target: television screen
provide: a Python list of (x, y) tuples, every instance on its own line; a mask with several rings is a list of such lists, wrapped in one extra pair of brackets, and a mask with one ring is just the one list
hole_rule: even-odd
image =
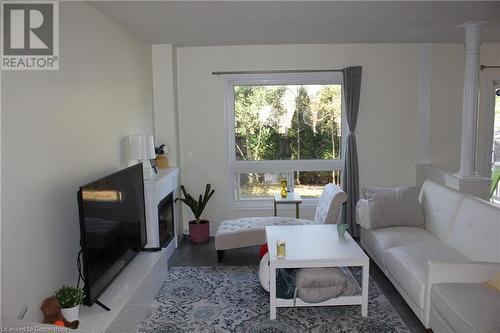
[(143, 177), (142, 164), (137, 164), (91, 183), (80, 187), (78, 194), (80, 217), (81, 244), (83, 256), (83, 272), (85, 295), (84, 304), (91, 305), (117, 275), (144, 246), (146, 242), (146, 232)]

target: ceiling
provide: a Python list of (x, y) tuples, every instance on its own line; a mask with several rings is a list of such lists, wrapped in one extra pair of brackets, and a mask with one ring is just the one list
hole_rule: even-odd
[(457, 1), (453, 2), (409, 1), (396, 2), (382, 1), (345, 1), (341, 2), (321, 1), (153, 1), (88, 1), (88, 3), (125, 26), (145, 42), (154, 44), (169, 43), (180, 46), (240, 45), (245, 44), (334, 43), (403, 43), (426, 42), (463, 42), (464, 34), (459, 25), (469, 20), (484, 20), (492, 22), (482, 29), (482, 38), (484, 42), (500, 42), (500, 1)]

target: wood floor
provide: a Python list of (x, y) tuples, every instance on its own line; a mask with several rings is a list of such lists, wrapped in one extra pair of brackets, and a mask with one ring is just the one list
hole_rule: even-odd
[[(248, 265), (259, 265), (258, 253), (259, 249), (258, 247), (247, 248), (225, 251), (224, 255), (224, 259), (222, 263), (217, 263), (217, 254), (214, 248), (214, 241), (212, 238), (208, 243), (197, 245), (193, 245), (189, 240), (185, 239), (180, 243), (179, 247), (169, 261), (169, 266), (210, 266), (225, 265), (229, 266)], [(411, 310), (403, 299), (378, 267), (371, 260), (370, 267), (370, 274), (389, 301), (394, 307), (410, 330), (415, 333), (420, 333), (425, 332), (425, 328)]]

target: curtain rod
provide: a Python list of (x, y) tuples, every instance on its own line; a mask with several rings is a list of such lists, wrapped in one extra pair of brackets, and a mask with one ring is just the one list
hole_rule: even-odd
[(490, 68), (500, 68), (500, 66), (490, 66), (480, 65), (480, 70), (482, 70)]
[(264, 70), (242, 71), (216, 71), (212, 72), (212, 75), (217, 75), (215, 76), (221, 75), (244, 74), (275, 74), (298, 73), (305, 73), (328, 72), (342, 72), (342, 70), (340, 69), (311, 69), (309, 70)]

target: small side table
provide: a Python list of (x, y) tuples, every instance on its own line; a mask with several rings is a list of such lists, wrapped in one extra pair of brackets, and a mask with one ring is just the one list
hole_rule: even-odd
[(294, 192), (289, 192), (287, 196), (288, 197), (282, 198), (280, 194), (281, 193), (275, 193), (274, 196), (274, 216), (277, 216), (277, 205), (280, 204), (295, 204), (296, 206), (296, 218), (299, 218), (299, 204), (303, 203), (302, 202), (302, 199), (300, 195)]

